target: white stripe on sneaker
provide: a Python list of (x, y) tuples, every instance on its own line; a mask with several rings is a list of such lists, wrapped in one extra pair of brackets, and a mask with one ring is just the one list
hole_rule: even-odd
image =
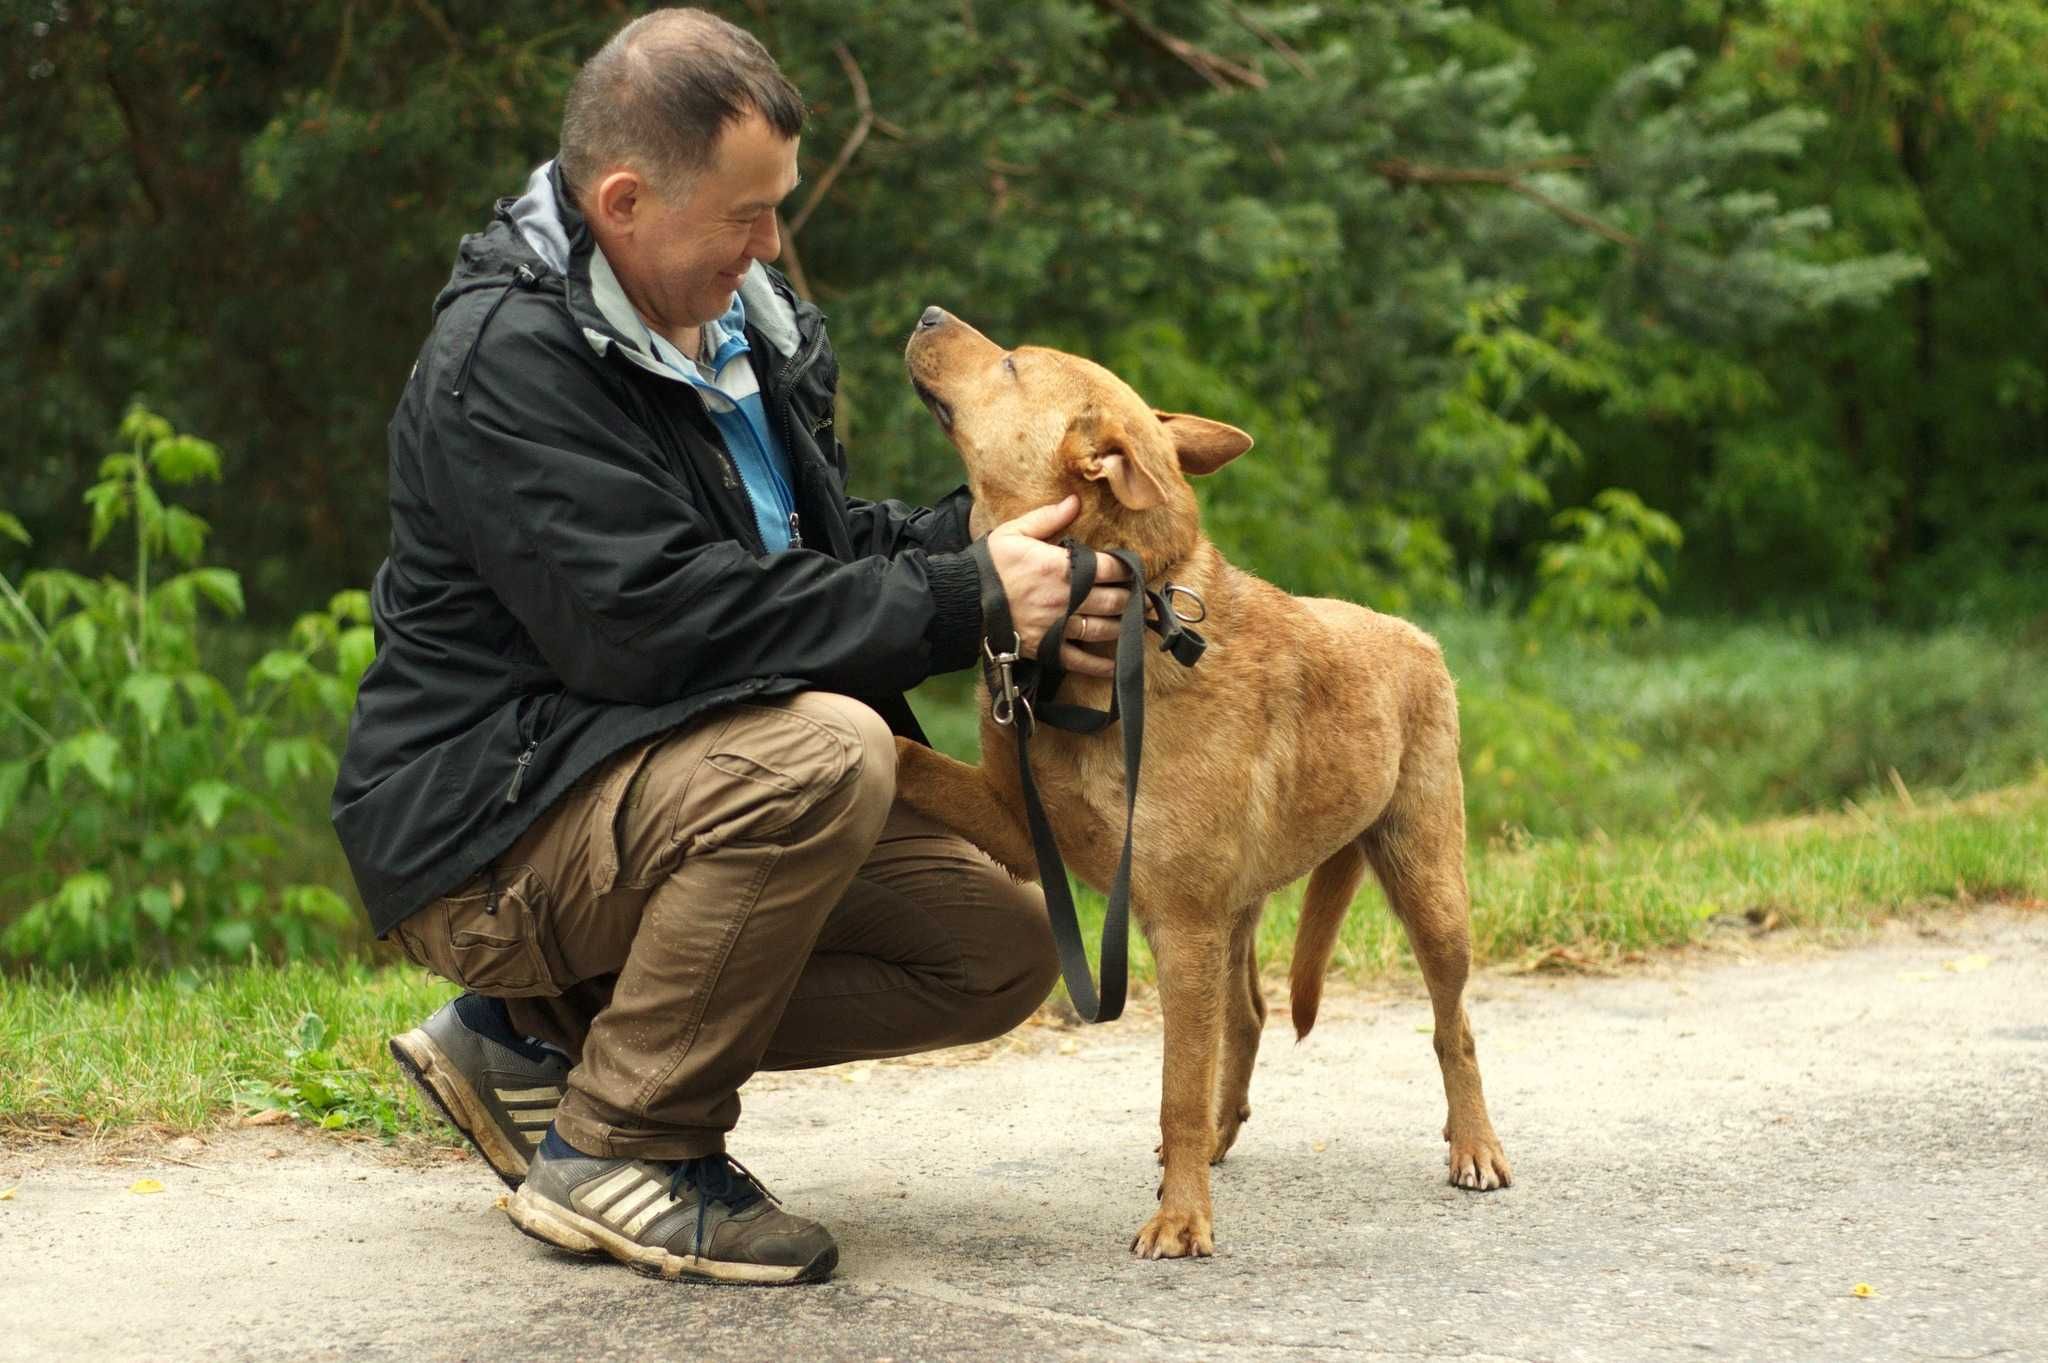
[(565, 1092), (561, 1086), (546, 1086), (536, 1088), (514, 1089), (499, 1088), (494, 1090), (496, 1096), (499, 1101), (507, 1104), (545, 1100), (550, 1101), (559, 1101)]
[(643, 1228), (662, 1214), (677, 1205), (678, 1199), (671, 1196), (656, 1197), (643, 1207), (632, 1217), (618, 1228), (629, 1237), (637, 1237)]
[(661, 1183), (650, 1181), (618, 1200), (603, 1214), (603, 1219), (615, 1226), (619, 1226), (628, 1221), (638, 1212), (661, 1198), (663, 1190)]
[(575, 1197), (592, 1213), (600, 1213), (615, 1202), (631, 1188), (647, 1180), (643, 1172), (635, 1166), (627, 1165), (586, 1191), (580, 1189)]

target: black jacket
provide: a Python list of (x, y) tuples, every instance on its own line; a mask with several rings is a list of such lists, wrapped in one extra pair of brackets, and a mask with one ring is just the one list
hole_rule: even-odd
[[(553, 174), (538, 173), (526, 199), (502, 199), (488, 228), (464, 238), (429, 334), (389, 427), (392, 545), (371, 589), (377, 656), (362, 680), (332, 802), (332, 818), (377, 935), (495, 860), (576, 778), (627, 744), (739, 699), (820, 687), (867, 699), (902, 733), (918, 736), (903, 690), (973, 661), (980, 620), (978, 575), (969, 556), (965, 489), (927, 510), (848, 498), (844, 452), (831, 431), (837, 368), (819, 313), (759, 264), (744, 289), (753, 366), (791, 462), (803, 547), (766, 554), (741, 480), (696, 392), (645, 368), (641, 342), (616, 325), (619, 294), (592, 295), (592, 238)], [(537, 204), (554, 215), (544, 258), (512, 216)]]

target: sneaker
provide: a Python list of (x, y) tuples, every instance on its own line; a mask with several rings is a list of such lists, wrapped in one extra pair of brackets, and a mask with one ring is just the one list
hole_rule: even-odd
[(596, 1157), (580, 1153), (550, 1130), (532, 1162), (525, 1182), (507, 1204), (508, 1214), (521, 1232), (579, 1255), (603, 1252), (641, 1273), (669, 1280), (687, 1277), (730, 1283), (776, 1285), (823, 1281), (832, 1274), (839, 1257), (835, 1241), (822, 1226), (780, 1210), (779, 1203), (741, 1166), (724, 1153), (676, 1162)]
[(466, 992), (440, 1009), (418, 1027), (391, 1039), (388, 1047), (399, 1066), (431, 1106), (461, 1133), (507, 1186), (517, 1190), (566, 1090), (570, 1059), (558, 1049), (515, 1031), (500, 1001)]

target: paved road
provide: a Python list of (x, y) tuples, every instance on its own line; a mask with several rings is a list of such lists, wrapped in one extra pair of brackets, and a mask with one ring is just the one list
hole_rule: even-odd
[[(844, 1261), (832, 1284), (768, 1292), (657, 1283), (550, 1251), (512, 1232), (482, 1167), (269, 1129), (218, 1133), (199, 1150), (0, 1151), (0, 1270), (0, 1359), (994, 1359), (2048, 1359), (2048, 1120), (2048, 913), (1941, 918), (1853, 951), (1700, 958), (1603, 980), (1486, 976), (1472, 1004), (1493, 1110), (1519, 1179), (1510, 1191), (1476, 1196), (1441, 1184), (1440, 1091), (1416, 993), (1342, 995), (1305, 1046), (1275, 1027), (1253, 1087), (1256, 1116), (1217, 1180), (1218, 1257), (1200, 1262), (1138, 1263), (1124, 1247), (1152, 1205), (1158, 1026), (1144, 1017), (1081, 1034), (1040, 1027), (974, 1064), (893, 1064), (765, 1080), (752, 1090), (735, 1150), (794, 1207), (835, 1227)], [(166, 1185), (153, 1197), (127, 1191), (143, 1176)]]

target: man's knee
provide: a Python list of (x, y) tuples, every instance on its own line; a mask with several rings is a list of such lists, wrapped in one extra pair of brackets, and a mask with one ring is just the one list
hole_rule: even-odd
[(818, 795), (815, 805), (833, 817), (871, 826), (870, 843), (879, 835), (895, 795), (896, 751), (894, 736), (885, 720), (871, 707), (850, 697), (831, 692), (807, 691), (794, 696), (786, 705), (790, 713), (816, 727), (816, 741), (822, 750), (815, 761), (819, 770), (835, 772)]

